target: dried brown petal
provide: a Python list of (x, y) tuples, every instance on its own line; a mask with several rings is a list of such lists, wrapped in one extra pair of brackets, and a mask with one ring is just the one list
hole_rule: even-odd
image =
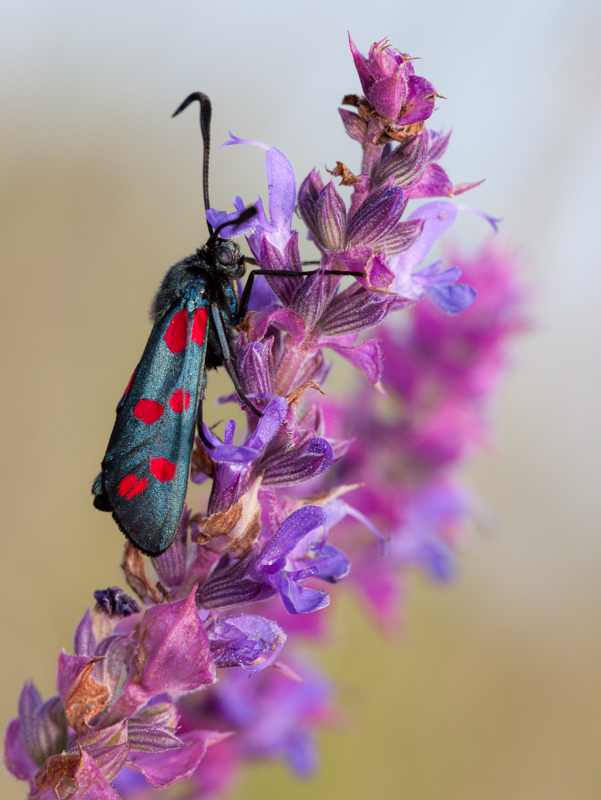
[(197, 474), (204, 473), (210, 478), (214, 477), (215, 465), (202, 441), (197, 436), (195, 444), (195, 447), (193, 451), (191, 463), (191, 474)]
[(349, 169), (343, 162), (337, 161), (336, 166), (333, 171), (327, 170), (333, 176), (342, 178), (340, 185), (346, 186), (350, 186), (354, 185), (360, 181), (358, 177), (351, 173)]
[(200, 529), (196, 537), (197, 544), (210, 544), (210, 549), (219, 552), (229, 552), (242, 557), (250, 551), (260, 532), (260, 516), (261, 510), (258, 500), (258, 491), (261, 483), (262, 475), (254, 481), (248, 491), (243, 494), (236, 504), (225, 511), (214, 514), (206, 518), (195, 517)]
[[(65, 798), (73, 794), (77, 788), (73, 778), (81, 758), (81, 754), (62, 754), (49, 757), (44, 765), (37, 773), (35, 777), (36, 786), (41, 790), (49, 788), (53, 790), (58, 797)], [(68, 788), (72, 782), (73, 792), (69, 793)], [(63, 783), (65, 791), (61, 792), (60, 783)]]
[(65, 705), (65, 715), (70, 726), (80, 735), (89, 732), (89, 720), (105, 708), (110, 698), (110, 692), (107, 686), (90, 677), (96, 662), (103, 659), (95, 658), (90, 660), (80, 672), (71, 687), (67, 695)]
[(355, 94), (349, 94), (344, 96), (341, 102), (342, 105), (348, 105), (358, 107), (359, 103), (359, 96)]
[(325, 394), (317, 383), (313, 381), (307, 381), (297, 388), (288, 394), (285, 398), (289, 408), (294, 407), (298, 405), (305, 391), (309, 388), (315, 389), (325, 396)]
[(156, 604), (164, 602), (166, 598), (164, 594), (150, 581), (145, 572), (143, 554), (131, 542), (127, 542), (124, 548), (123, 559), (121, 566), (124, 572), (127, 583), (140, 598), (142, 600), (149, 598), (152, 602)]
[(358, 483), (360, 484), (345, 485), (341, 485), (327, 492), (319, 494), (299, 498), (300, 505), (315, 505), (322, 506), (331, 501), (349, 492), (361, 487), (364, 484)]
[(419, 121), (417, 122), (402, 126), (387, 126), (382, 135), (384, 138), (384, 142), (389, 139), (400, 142), (403, 142), (420, 134), (424, 127), (424, 121)]

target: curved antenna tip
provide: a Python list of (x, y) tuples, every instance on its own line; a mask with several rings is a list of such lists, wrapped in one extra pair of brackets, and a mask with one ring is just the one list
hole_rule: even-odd
[(194, 92), (185, 99), (171, 116), (174, 117), (181, 113), (184, 110), (192, 103), (195, 101), (199, 102), (201, 106), (204, 104), (208, 104), (209, 108), (212, 105), (208, 96), (201, 92)]
[[(173, 118), (178, 115), (192, 103), (197, 100), (200, 105), (200, 125), (203, 143), (203, 193), (205, 212), (210, 208), (209, 193), (209, 165), (210, 143), (210, 127), (212, 108), (210, 100), (208, 96), (201, 92), (194, 92), (185, 99), (172, 115)], [(213, 228), (207, 220), (207, 226), (211, 236), (213, 233)]]

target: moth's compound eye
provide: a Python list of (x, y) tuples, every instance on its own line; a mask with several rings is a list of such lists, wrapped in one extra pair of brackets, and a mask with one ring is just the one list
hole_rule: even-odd
[(216, 248), (215, 255), (217, 259), (222, 265), (227, 266), (231, 265), (234, 260), (234, 254), (226, 245), (222, 245)]

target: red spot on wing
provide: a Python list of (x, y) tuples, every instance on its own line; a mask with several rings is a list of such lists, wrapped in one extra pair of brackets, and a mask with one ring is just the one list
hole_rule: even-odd
[(136, 405), (133, 411), (134, 416), (149, 425), (154, 423), (162, 416), (164, 409), (163, 405), (157, 401), (146, 399), (140, 399)]
[(138, 494), (142, 493), (145, 489), (148, 483), (147, 479), (140, 479), (134, 474), (129, 474), (121, 481), (118, 487), (118, 491), (119, 495), (127, 500), (131, 499)]
[(160, 457), (162, 458), (154, 458), (150, 460), (150, 469), (153, 474), (159, 481), (164, 482), (172, 480), (175, 475), (176, 467), (175, 463), (171, 462), (168, 459)]
[(192, 341), (199, 345), (203, 345), (205, 337), (207, 324), (207, 311), (206, 307), (202, 307), (195, 312), (193, 320), (192, 333)]
[(181, 353), (186, 347), (187, 342), (188, 320), (188, 315), (186, 309), (180, 309), (173, 317), (164, 335), (164, 339), (169, 350), (174, 353)]
[(170, 408), (176, 413), (180, 413), (189, 407), (190, 401), (190, 393), (180, 388), (173, 393), (169, 401)]

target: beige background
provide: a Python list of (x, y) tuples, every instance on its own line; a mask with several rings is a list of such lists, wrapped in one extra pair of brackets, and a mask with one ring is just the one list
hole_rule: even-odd
[[(227, 130), (278, 145), (293, 160), (299, 176), (338, 159), (356, 165), (359, 152), (345, 139), (335, 110), (342, 94), (358, 89), (344, 35), (349, 27), (362, 51), (387, 34), (398, 47), (423, 58), (418, 68), (445, 95), (433, 124), (455, 131), (445, 163), (455, 181), (488, 179), (468, 201), (504, 218), (503, 235), (529, 253), (537, 330), (516, 348), (517, 371), (506, 387), (498, 415), (498, 443), (469, 470), (472, 483), (497, 518), (487, 533), (467, 540), (459, 584), (444, 591), (416, 580), (404, 635), (386, 642), (347, 599), (338, 603), (336, 643), (322, 658), (338, 682), (345, 713), (339, 729), (323, 736), (323, 769), (314, 784), (295, 783), (280, 766), (252, 767), (238, 797), (446, 800), (597, 800), (600, 796), (599, 504), (600, 274), (598, 249), (600, 163), (599, 16), (587, 2), (415, 3), (379, 2), (376, 11), (342, 2), (305, 2), (302, 7), (261, 0), (222, 7), (202, 2), (89, 3), (6, 1), (0, 22), (2, 289), (1, 509), (3, 522), (0, 591), (2, 659), (1, 725), (13, 717), (22, 681), (31, 676), (46, 697), (52, 693), (56, 660), (96, 589), (119, 582), (120, 535), (108, 517), (93, 510), (89, 493), (113, 422), (113, 409), (147, 338), (149, 301), (167, 267), (202, 242), (200, 139), (193, 113), (171, 122), (168, 115), (189, 92), (200, 88), (214, 99), (214, 142), (225, 140)], [(261, 155), (245, 147), (213, 152), (213, 205), (225, 207), (236, 192), (251, 200), (265, 189)], [(0, 797), (23, 798), (23, 786), (1, 774)], [(482, 236), (482, 222), (462, 220), (463, 241)]]

